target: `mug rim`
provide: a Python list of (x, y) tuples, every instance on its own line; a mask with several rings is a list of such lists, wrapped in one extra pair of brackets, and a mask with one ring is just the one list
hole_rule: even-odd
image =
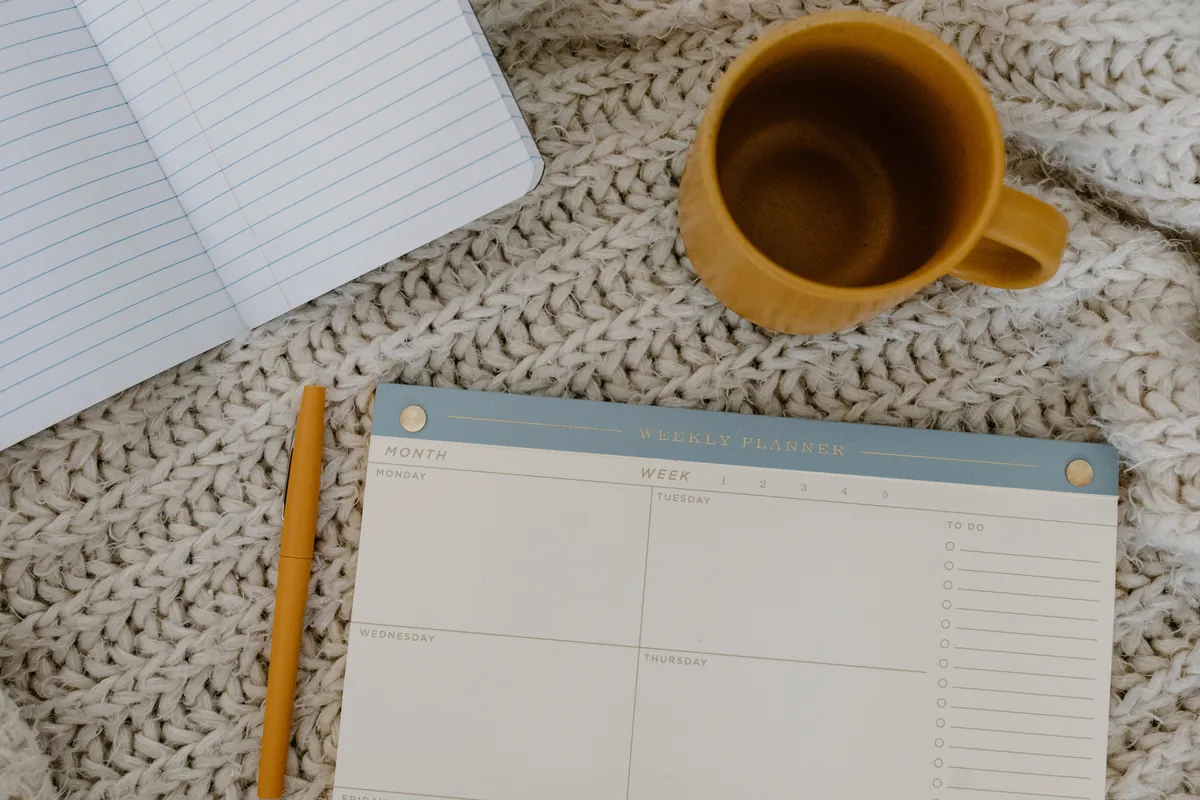
[[(833, 298), (857, 299), (882, 292), (912, 292), (950, 273), (955, 265), (961, 262), (982, 238), (998, 206), (1002, 191), (1005, 163), (1002, 131), (996, 110), (980, 78), (960, 55), (938, 37), (915, 24), (899, 18), (861, 10), (841, 10), (811, 14), (784, 24), (770, 31), (736, 57), (715, 87), (703, 117), (697, 139), (703, 134), (713, 139), (698, 167), (705, 173), (704, 182), (715, 188), (715, 210), (732, 233), (736, 243), (755, 267), (769, 276), (805, 293)], [(815, 281), (795, 273), (766, 256), (745, 234), (733, 218), (725, 200), (717, 173), (717, 147), (720, 129), (740, 78), (767, 52), (791, 38), (814, 28), (827, 25), (850, 25), (873, 29), (885, 28), (922, 45), (965, 85), (974, 101), (974, 107), (988, 131), (986, 160), (993, 171), (986, 181), (987, 192), (977, 217), (970, 227), (948, 251), (927, 261), (915, 270), (891, 281), (860, 286), (843, 286)]]

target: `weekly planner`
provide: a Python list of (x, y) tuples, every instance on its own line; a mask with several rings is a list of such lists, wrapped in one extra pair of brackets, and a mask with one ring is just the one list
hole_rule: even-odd
[(984, 800), (1000, 797), (1100, 800), (1104, 797), (1118, 481), (1117, 454), (1106, 445), (834, 423), (384, 384), (375, 399), (333, 799), (454, 798), (458, 800), (727, 800), (732, 797), (887, 797), (902, 800)]

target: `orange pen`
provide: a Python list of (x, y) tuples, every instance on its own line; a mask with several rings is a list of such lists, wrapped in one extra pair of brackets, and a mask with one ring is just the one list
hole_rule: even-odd
[(258, 797), (266, 799), (280, 798), (283, 793), (293, 711), (302, 628), (308, 593), (315, 536), (322, 465), (325, 388), (305, 385), (297, 421), (285, 500), (268, 676), (267, 692), (258, 778)]

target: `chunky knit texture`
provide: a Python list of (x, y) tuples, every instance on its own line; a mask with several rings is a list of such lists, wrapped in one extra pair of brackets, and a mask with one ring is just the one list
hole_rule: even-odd
[(253, 794), (288, 440), (302, 382), (329, 386), (329, 437), (308, 630), (303, 650), (290, 784), (292, 797), (321, 798), (332, 780), (373, 387), (387, 381), (1027, 436), (1114, 441), (1124, 458), (1108, 776), (1113, 800), (1195, 797), (1200, 790), (1200, 421), (1200, 10), (1193, 0), (868, 0), (867, 7), (925, 24), (955, 46), (985, 78), (1011, 139), (1011, 180), (1062, 208), (1072, 227), (1061, 275), (1043, 288), (1012, 294), (946, 280), (851, 332), (816, 338), (775, 335), (738, 320), (698, 284), (678, 240), (674, 199), (688, 143), (721, 68), (768, 26), (832, 4), (786, 0), (481, 0), (477, 9), (548, 165), (533, 195), (210, 353), (180, 366), (0, 454), (0, 680), (13, 701), (0, 700), (0, 798), (243, 798)]

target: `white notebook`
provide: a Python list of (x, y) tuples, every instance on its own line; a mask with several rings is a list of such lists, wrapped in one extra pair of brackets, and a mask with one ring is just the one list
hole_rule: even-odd
[(147, 377), (231, 338), (521, 196), (537, 182), (543, 164), (467, 0), (5, 0), (0, 3), (0, 447), (4, 447)]
[(1118, 475), (1116, 452), (1106, 446), (385, 385), (376, 394), (332, 800), (439, 798), (469, 800), (729, 800), (733, 798), (891, 798), (895, 800), (988, 800), (994, 797), (1104, 799)]

